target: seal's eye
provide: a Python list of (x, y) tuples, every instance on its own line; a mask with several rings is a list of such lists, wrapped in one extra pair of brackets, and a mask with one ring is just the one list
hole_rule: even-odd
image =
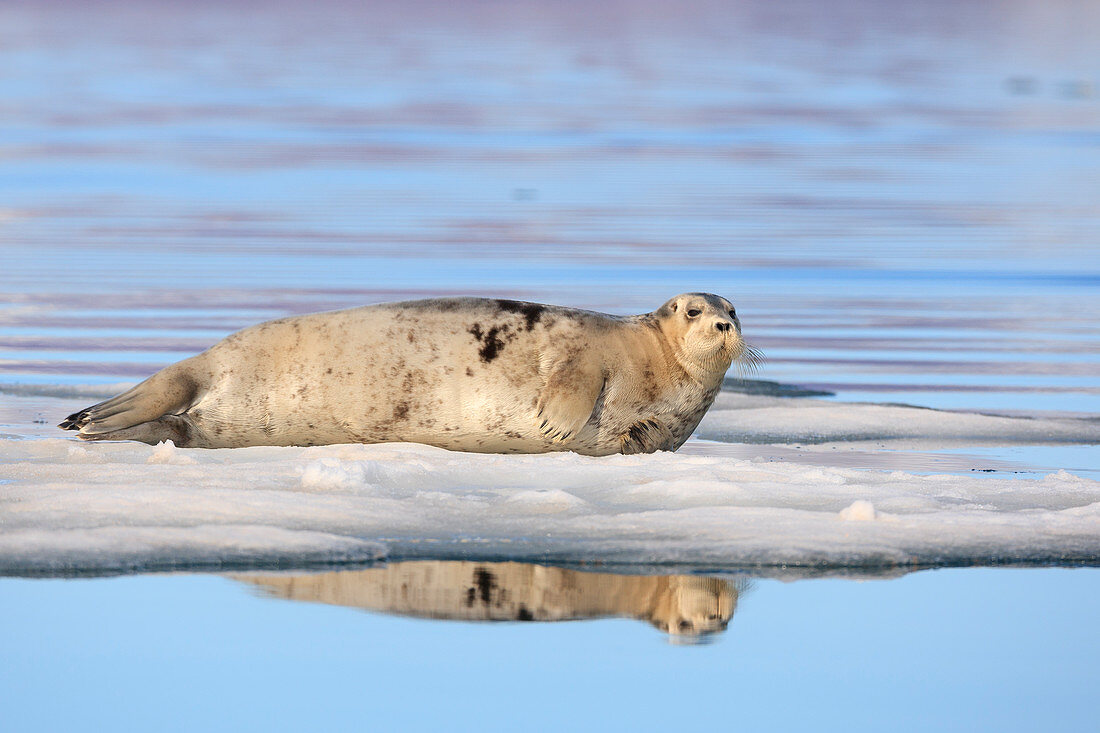
[(686, 311), (686, 315), (690, 318), (698, 317), (702, 312), (698, 309), (693, 308)]
[(731, 309), (729, 312), (729, 315), (734, 318), (736, 318), (736, 314), (735, 309)]

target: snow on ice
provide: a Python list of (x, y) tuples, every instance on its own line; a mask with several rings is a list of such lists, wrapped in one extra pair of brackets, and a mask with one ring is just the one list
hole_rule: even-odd
[[(23, 411), (0, 441), (0, 572), (11, 574), (103, 573), (176, 568), (303, 567), (391, 558), (502, 559), (552, 562), (837, 568), (1004, 562), (1096, 562), (1100, 555), (1100, 482), (1059, 471), (1036, 479), (972, 473), (934, 475), (683, 452), (594, 458), (567, 453), (521, 456), (463, 454), (412, 444), (194, 450), (129, 443), (84, 443), (58, 435), (50, 425), (33, 424)], [(1098, 442), (1096, 421), (1067, 418), (1008, 418), (918, 409), (725, 394), (698, 431), (703, 436), (793, 442), (809, 435), (958, 445), (982, 442)], [(36, 414), (68, 414), (84, 397), (30, 401)]]

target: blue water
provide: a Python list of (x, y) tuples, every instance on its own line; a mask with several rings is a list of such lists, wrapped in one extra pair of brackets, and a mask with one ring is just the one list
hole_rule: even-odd
[(711, 644), (685, 647), (662, 642), (660, 632), (633, 620), (515, 623), (441, 622), (373, 614), (352, 609), (261, 598), (229, 579), (207, 576), (151, 576), (96, 580), (0, 580), (0, 613), (5, 661), (0, 674), (0, 698), (7, 730), (218, 730), (310, 728), (392, 730), (679, 730), (683, 729), (964, 731), (1095, 730), (1095, 666), (1100, 640), (1093, 627), (1100, 594), (1100, 570), (965, 569), (923, 572), (893, 580), (809, 580), (792, 583), (760, 580), (743, 596), (727, 631)]
[[(765, 377), (835, 391), (841, 399), (906, 402), (959, 409), (1100, 412), (1100, 348), (1093, 314), (1100, 311), (1100, 144), (1096, 8), (1065, 1), (1010, 9), (996, 3), (767, 3), (611, 3), (489, 3), (459, 10), (444, 3), (355, 3), (328, 0), (308, 12), (292, 4), (257, 12), (247, 3), (13, 3), (0, 8), (4, 172), (0, 179), (0, 377), (9, 382), (137, 378), (256, 320), (292, 313), (443, 293), (505, 295), (621, 312), (646, 312), (679, 291), (712, 290), (735, 300), (748, 337), (771, 357)], [(175, 340), (145, 351), (146, 334)], [(100, 339), (95, 356), (73, 336)]]

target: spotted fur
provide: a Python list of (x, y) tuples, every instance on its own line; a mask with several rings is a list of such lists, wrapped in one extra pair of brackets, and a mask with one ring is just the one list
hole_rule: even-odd
[(732, 360), (744, 351), (739, 324), (728, 301), (709, 294), (684, 294), (646, 315), (622, 317), (556, 306), (495, 299), (454, 298), (401, 302), (281, 319), (259, 324), (231, 335), (203, 353), (162, 370), (128, 392), (70, 415), (59, 425), (89, 440), (131, 439), (151, 443), (169, 439), (184, 447), (226, 447), (408, 441), (476, 452), (529, 453), (570, 450), (589, 455), (675, 450), (685, 441), (709, 407)]

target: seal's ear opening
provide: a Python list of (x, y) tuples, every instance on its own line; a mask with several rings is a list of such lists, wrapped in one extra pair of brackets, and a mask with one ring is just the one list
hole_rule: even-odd
[(660, 317), (668, 317), (677, 312), (679, 304), (678, 297), (668, 301), (664, 304), (656, 311), (656, 315)]

